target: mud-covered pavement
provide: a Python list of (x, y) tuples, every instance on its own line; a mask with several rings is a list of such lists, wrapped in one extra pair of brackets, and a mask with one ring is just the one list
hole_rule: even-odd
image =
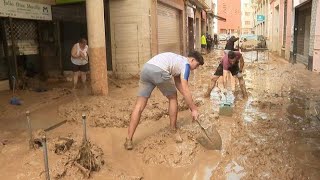
[[(81, 144), (82, 134), (81, 114), (86, 113), (88, 124), (88, 139), (103, 152), (102, 156), (104, 163), (99, 171), (91, 174), (92, 179), (270, 179), (320, 179), (320, 114), (320, 90), (319, 75), (306, 70), (303, 65), (291, 65), (274, 56), (253, 61), (250, 53), (244, 54), (246, 64), (244, 73), (249, 96), (249, 100), (243, 100), (238, 87), (235, 88), (236, 101), (232, 117), (219, 116), (214, 109), (212, 100), (203, 98), (211, 72), (217, 67), (222, 52), (217, 51), (205, 56), (205, 65), (194, 72), (190, 79), (191, 88), (195, 99), (203, 115), (202, 122), (206, 127), (213, 125), (218, 131), (222, 139), (222, 150), (208, 150), (202, 147), (196, 140), (201, 134), (199, 127), (191, 121), (191, 115), (179, 94), (179, 106), (178, 125), (181, 130), (181, 135), (184, 141), (178, 144), (175, 143), (168, 129), (169, 125), (169, 119), (167, 113), (167, 101), (158, 90), (154, 91), (143, 114), (134, 139), (134, 150), (128, 151), (124, 150), (123, 145), (125, 139), (131, 111), (135, 101), (135, 96), (138, 86), (138, 79), (122, 80), (117, 81), (123, 88), (117, 88), (110, 83), (110, 95), (106, 97), (99, 97), (87, 96), (80, 90), (73, 92), (63, 89), (54, 91), (39, 95), (41, 102), (31, 103), (31, 118), (34, 123), (40, 122), (44, 123), (46, 119), (67, 120), (67, 123), (47, 133), (50, 174), (52, 178), (69, 179), (82, 179), (83, 175), (76, 166), (70, 165), (70, 159), (75, 155)], [(6, 120), (1, 122), (0, 145), (0, 179), (45, 179), (43, 162), (42, 149), (29, 150), (26, 132), (21, 127), (25, 126), (24, 112), (28, 107), (11, 107), (7, 105), (2, 105), (0, 118)], [(58, 141), (59, 137), (68, 138), (75, 140), (70, 149), (62, 153), (55, 153), (55, 145)], [(9, 130), (4, 127), (12, 121), (16, 124), (22, 123), (17, 130)], [(56, 113), (49, 113), (53, 108)], [(43, 106), (47, 103), (54, 105)], [(48, 97), (52, 103), (47, 102)]]

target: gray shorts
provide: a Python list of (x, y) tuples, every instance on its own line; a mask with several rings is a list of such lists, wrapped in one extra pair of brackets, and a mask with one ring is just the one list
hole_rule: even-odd
[(172, 77), (169, 73), (163, 70), (157, 66), (150, 64), (145, 64), (141, 72), (140, 76), (139, 87), (138, 96), (146, 97), (150, 97), (150, 96), (152, 92), (155, 87), (158, 87), (164, 96), (169, 96), (175, 94), (176, 94), (176, 89), (173, 78)]

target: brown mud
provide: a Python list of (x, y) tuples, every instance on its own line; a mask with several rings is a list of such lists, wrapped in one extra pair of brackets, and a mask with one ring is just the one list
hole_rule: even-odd
[[(10, 92), (0, 93), (1, 99), (0, 163), (3, 164), (0, 169), (0, 179), (45, 179), (42, 148), (29, 150), (28, 134), (26, 130), (25, 110), (30, 110), (33, 129), (47, 128), (59, 122), (66, 120), (64, 125), (46, 132), (48, 147), (50, 174), (52, 178), (67, 179), (86, 179), (79, 167), (69, 164), (70, 160), (77, 156), (82, 143), (82, 131), (81, 114), (86, 113), (88, 126), (87, 131), (89, 141), (97, 147), (99, 154), (104, 163), (98, 170), (90, 174), (92, 179), (320, 179), (320, 114), (320, 90), (319, 75), (306, 70), (305, 66), (288, 64), (278, 57), (270, 55), (269, 59), (254, 61), (245, 57), (252, 57), (251, 51), (244, 55), (246, 63), (244, 74), (249, 96), (248, 100), (243, 100), (236, 80), (233, 81), (236, 99), (232, 117), (219, 116), (215, 111), (211, 100), (202, 97), (208, 85), (208, 78), (217, 66), (223, 51), (216, 51), (205, 56), (205, 65), (193, 72), (190, 80), (191, 90), (203, 117), (201, 123), (206, 129), (213, 125), (218, 131), (222, 140), (221, 150), (207, 150), (197, 140), (201, 135), (201, 131), (197, 124), (191, 122), (191, 114), (179, 93), (179, 103), (178, 125), (183, 142), (175, 143), (169, 130), (168, 105), (167, 100), (158, 90), (154, 91), (143, 114), (133, 141), (135, 148), (131, 151), (124, 150), (123, 145), (126, 135), (131, 111), (133, 107), (138, 86), (138, 79), (116, 80), (122, 88), (118, 88), (113, 84), (109, 84), (109, 96), (105, 97), (89, 96), (80, 89), (73, 91), (69, 91), (70, 84), (42, 93), (23, 91), (18, 92), (19, 97), (24, 100), (24, 104), (20, 106), (12, 106), (6, 103), (10, 98)], [(67, 146), (61, 139), (71, 139), (72, 143)], [(57, 147), (61, 148), (57, 154)]]

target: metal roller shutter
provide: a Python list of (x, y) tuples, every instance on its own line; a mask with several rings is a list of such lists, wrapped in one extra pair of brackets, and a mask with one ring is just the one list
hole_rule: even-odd
[(157, 7), (158, 27), (158, 47), (159, 53), (164, 52), (172, 52), (180, 54), (181, 53), (180, 48), (180, 18), (179, 11), (176, 9), (165, 5), (160, 3), (159, 2)]

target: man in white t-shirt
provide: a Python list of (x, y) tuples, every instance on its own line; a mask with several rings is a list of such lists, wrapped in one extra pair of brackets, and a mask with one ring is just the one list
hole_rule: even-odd
[(191, 51), (187, 57), (182, 56), (174, 53), (168, 52), (159, 54), (155, 56), (146, 63), (143, 68), (140, 75), (139, 88), (137, 100), (131, 116), (130, 124), (128, 130), (128, 134), (126, 141), (124, 145), (125, 149), (129, 150), (133, 149), (132, 138), (140, 120), (141, 115), (154, 88), (158, 87), (162, 94), (168, 98), (169, 102), (169, 113), (171, 132), (175, 133), (175, 140), (179, 142), (183, 141), (177, 132), (176, 124), (178, 108), (177, 94), (176, 87), (184, 97), (185, 101), (188, 105), (191, 111), (193, 119), (197, 119), (198, 115), (198, 110), (192, 99), (192, 96), (188, 86), (188, 79), (191, 71), (195, 69), (200, 65), (204, 65), (204, 61), (202, 56), (199, 52), (195, 51)]

